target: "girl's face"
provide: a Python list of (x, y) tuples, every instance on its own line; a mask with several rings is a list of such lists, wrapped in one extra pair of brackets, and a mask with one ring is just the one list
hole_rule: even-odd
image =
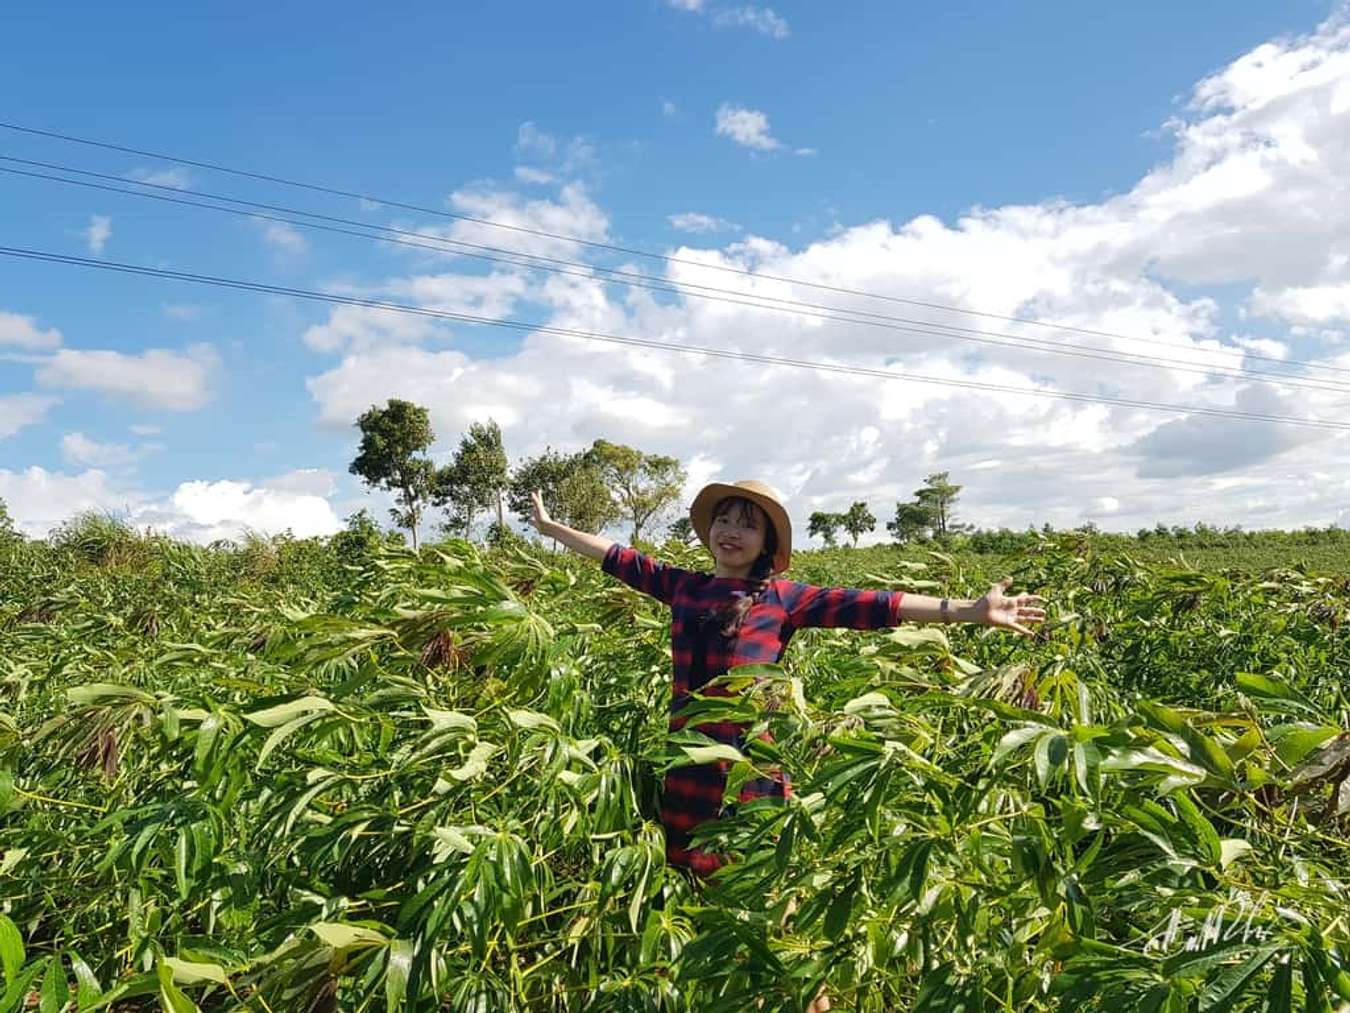
[(719, 505), (712, 521), (709, 533), (710, 550), (715, 560), (722, 569), (749, 571), (764, 547), (768, 522), (764, 511), (757, 504), (734, 500)]

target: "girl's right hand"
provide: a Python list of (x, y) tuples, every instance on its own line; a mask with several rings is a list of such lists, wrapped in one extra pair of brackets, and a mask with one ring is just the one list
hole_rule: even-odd
[(540, 490), (534, 490), (531, 495), (531, 519), (534, 526), (542, 533), (544, 525), (551, 524), (552, 520), (542, 501), (542, 496)]

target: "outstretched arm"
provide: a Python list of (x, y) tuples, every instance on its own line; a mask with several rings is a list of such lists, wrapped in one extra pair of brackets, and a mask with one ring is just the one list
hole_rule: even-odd
[(614, 541), (602, 536), (579, 531), (551, 519), (543, 503), (540, 491), (536, 490), (531, 495), (532, 504), (531, 519), (537, 530), (545, 537), (554, 539), (576, 552), (593, 559), (602, 560)]
[(632, 548), (622, 546), (608, 538), (579, 531), (551, 520), (543, 504), (540, 492), (536, 490), (532, 495), (532, 521), (541, 534), (556, 539), (574, 551), (590, 558), (600, 560), (603, 571), (614, 576), (635, 589), (668, 605), (672, 604), (679, 583), (689, 572), (653, 559)]
[(900, 619), (918, 622), (969, 622), (1006, 628), (1023, 635), (1032, 636), (1034, 632), (1024, 624), (1044, 622), (1046, 611), (1038, 606), (1045, 601), (1042, 597), (1035, 595), (1008, 596), (1004, 593), (1013, 581), (1010, 577), (992, 585), (988, 592), (978, 600), (937, 598), (915, 594), (906, 594), (900, 609)]

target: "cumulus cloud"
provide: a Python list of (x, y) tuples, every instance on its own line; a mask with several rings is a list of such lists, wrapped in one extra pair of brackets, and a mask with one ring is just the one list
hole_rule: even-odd
[[(480, 221), (458, 220), (447, 226), (424, 226), (419, 230), (427, 236), (496, 247), (506, 246), (525, 254), (572, 258), (584, 251), (584, 246), (575, 240), (602, 241), (608, 240), (609, 218), (591, 198), (584, 184), (574, 181), (561, 186), (556, 199), (530, 199), (512, 191), (489, 185), (468, 187), (451, 193), (450, 201), (455, 211)], [(485, 225), (481, 221), (491, 221), (499, 226)]]
[(10, 395), (0, 395), (0, 440), (7, 438), (27, 427), (42, 422), (52, 407), (59, 403), (59, 399), (55, 397), (30, 393), (21, 393)]
[(211, 345), (197, 344), (182, 352), (163, 349), (150, 349), (138, 354), (128, 354), (114, 351), (62, 349), (43, 361), (37, 372), (37, 380), (41, 385), (55, 388), (97, 391), (144, 407), (173, 411), (191, 411), (204, 406), (211, 398), (211, 380), (219, 365), (219, 357)]
[(717, 232), (740, 231), (741, 226), (725, 219), (718, 217), (696, 212), (687, 212), (667, 216), (671, 227), (679, 231), (698, 234)]
[[(1275, 334), (1230, 333), (1234, 291), (1278, 296), (1333, 282), (1350, 223), (1348, 183), (1324, 167), (1350, 163), (1350, 97), (1339, 99), (1350, 35), (1333, 20), (1312, 34), (1264, 46), (1200, 83), (1183, 119), (1172, 125), (1173, 153), (1122, 194), (1093, 203), (1046, 202), (973, 209), (950, 223), (931, 215), (856, 223), (800, 248), (751, 234), (723, 247), (684, 245), (664, 268), (664, 279), (900, 317), (930, 331), (943, 323), (1008, 335), (1008, 347), (974, 344), (946, 335), (843, 322), (695, 298), (671, 300), (582, 278), (553, 277), (525, 291), (541, 319), (555, 326), (879, 368), (894, 374), (1329, 419), (1341, 417), (1340, 391), (1231, 382), (1180, 366), (1243, 368), (1255, 353), (1350, 369), (1350, 347), (1334, 328), (1302, 327)], [(816, 509), (839, 510), (864, 497), (882, 520), (933, 471), (948, 470), (964, 487), (961, 518), (984, 525), (1072, 525), (1094, 516), (1113, 529), (1200, 520), (1261, 526), (1329, 523), (1350, 503), (1350, 442), (1312, 429), (1159, 413), (1133, 407), (1053, 401), (1017, 393), (970, 390), (636, 349), (538, 333), (492, 358), (424, 347), (415, 339), (341, 345), (342, 359), (306, 381), (325, 425), (345, 428), (368, 405), (396, 395), (427, 405), (447, 445), (474, 419), (497, 418), (513, 458), (553, 447), (578, 448), (601, 436), (682, 458), (691, 468), (687, 497), (707, 478), (762, 478), (784, 491), (798, 526)], [(851, 295), (841, 289), (1019, 318), (1042, 318), (1103, 333), (1088, 335)], [(1166, 357), (1175, 363), (1104, 363), (1031, 349), (1030, 337), (1070, 347)], [(743, 136), (773, 138), (766, 119), (740, 121)], [(520, 197), (496, 194), (494, 202), (518, 211), (528, 206)], [(605, 213), (590, 203), (585, 215), (599, 233)], [(814, 280), (834, 287), (827, 293), (786, 279)]]
[(60, 331), (54, 328), (42, 329), (37, 325), (35, 317), (0, 311), (0, 345), (8, 345), (31, 351), (45, 351), (60, 347), (63, 339)]
[(290, 529), (297, 537), (325, 536), (343, 527), (330, 501), (337, 486), (332, 473), (309, 470), (262, 480), (196, 480), (181, 482), (169, 495), (158, 494), (120, 483), (97, 467), (70, 474), (34, 466), (18, 472), (0, 468), (0, 498), (7, 503), (18, 530), (31, 537), (40, 537), (80, 513), (90, 511), (117, 515), (138, 529), (150, 528), (178, 538), (205, 544), (220, 538), (238, 539), (251, 530), (268, 536)]
[(101, 254), (112, 235), (111, 217), (103, 215), (92, 215), (88, 226), (83, 232), (89, 252), (96, 254)]
[(717, 136), (725, 136), (740, 145), (758, 151), (772, 151), (781, 147), (781, 143), (771, 134), (767, 116), (763, 112), (724, 102), (715, 113), (715, 132)]

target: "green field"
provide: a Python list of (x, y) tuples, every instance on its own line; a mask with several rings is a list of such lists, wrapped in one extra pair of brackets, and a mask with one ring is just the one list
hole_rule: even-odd
[[(795, 797), (746, 805), (719, 826), (715, 846), (739, 856), (715, 881), (697, 885), (665, 867), (655, 792), (663, 766), (709, 755), (696, 735), (668, 742), (669, 650), (664, 610), (582, 561), (524, 547), (486, 552), (459, 540), (411, 551), (354, 537), (199, 548), (87, 521), (45, 542), (0, 541), (0, 1013), (16, 1009), (482, 1010), (802, 1010), (823, 988), (840, 1010), (1342, 1010), (1350, 999), (1350, 561), (1340, 540), (1256, 539), (1245, 545), (1180, 547), (1069, 533), (996, 555), (919, 546), (798, 553), (794, 579), (974, 597), (1004, 574), (1049, 600), (1050, 622), (1035, 641), (981, 628), (904, 626), (890, 632), (800, 631), (780, 667), (731, 674), (748, 693), (704, 703), (705, 714), (771, 729), (775, 741), (730, 757), (732, 781), (772, 765), (791, 771)], [(661, 555), (698, 566), (695, 552), (668, 544)]]

